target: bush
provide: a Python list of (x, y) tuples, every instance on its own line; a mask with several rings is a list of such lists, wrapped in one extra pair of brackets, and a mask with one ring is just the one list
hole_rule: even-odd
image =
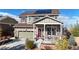
[(57, 41), (56, 46), (58, 50), (64, 50), (68, 49), (68, 39), (67, 38), (63, 38), (63, 39)]
[(27, 39), (26, 42), (25, 46), (26, 45), (25, 47), (28, 49), (33, 49), (35, 45), (34, 46), (34, 41)]
[(77, 43), (75, 42), (75, 38), (71, 35), (69, 39), (68, 40), (69, 45), (72, 46), (77, 46)]

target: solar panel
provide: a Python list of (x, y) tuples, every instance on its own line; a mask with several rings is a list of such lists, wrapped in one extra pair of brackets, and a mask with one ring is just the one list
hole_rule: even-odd
[(33, 14), (47, 14), (52, 13), (52, 10), (50, 9), (41, 9), (43, 10), (40, 9), (38, 10)]

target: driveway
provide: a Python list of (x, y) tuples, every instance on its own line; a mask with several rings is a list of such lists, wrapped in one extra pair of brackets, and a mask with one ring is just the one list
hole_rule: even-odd
[(6, 44), (0, 46), (0, 50), (24, 50), (25, 48), (24, 42), (20, 40), (16, 40), (18, 41), (13, 41), (9, 42)]

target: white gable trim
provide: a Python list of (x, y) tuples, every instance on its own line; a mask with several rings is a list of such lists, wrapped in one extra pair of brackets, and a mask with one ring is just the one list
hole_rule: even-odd
[(54, 18), (47, 16), (44, 17), (34, 22), (33, 24), (63, 24), (63, 23)]
[(62, 23), (34, 23), (37, 24), (48, 24), (48, 25), (50, 24), (53, 25), (51, 24), (56, 25), (60, 25)]
[(39, 21), (34, 24), (61, 24), (61, 23), (51, 18), (44, 18), (46, 19), (38, 20)]

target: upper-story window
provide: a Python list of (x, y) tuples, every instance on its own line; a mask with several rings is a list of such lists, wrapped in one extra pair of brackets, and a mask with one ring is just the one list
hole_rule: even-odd
[(29, 20), (30, 22), (31, 18), (30, 16), (28, 20)]
[(21, 19), (21, 23), (26, 23), (27, 21), (27, 17), (22, 17)]
[(33, 17), (29, 16), (27, 18), (27, 23), (32, 23), (33, 21)]
[(45, 16), (36, 16), (35, 19), (39, 19)]
[(35, 17), (35, 19), (39, 19), (41, 17)]

